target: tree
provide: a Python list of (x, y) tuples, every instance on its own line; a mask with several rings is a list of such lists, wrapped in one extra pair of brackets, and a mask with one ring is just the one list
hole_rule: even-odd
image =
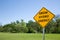
[(40, 31), (40, 27), (38, 23), (37, 25), (37, 23), (32, 21), (31, 19), (29, 22), (28, 20), (27, 26), (29, 30), (28, 33), (32, 33), (30, 32), (35, 33), (36, 33)]
[(56, 21), (56, 33), (60, 33), (60, 18), (57, 18)]
[(22, 18), (21, 20), (21, 24), (20, 22), (21, 26), (22, 27), (26, 27), (26, 24)]
[(54, 27), (55, 21), (53, 20), (51, 20), (46, 27), (45, 31), (47, 32), (45, 33), (52, 33), (54, 31)]
[(3, 26), (3, 32), (10, 32), (15, 26), (11, 24), (7, 24)]
[(14, 28), (16, 32), (18, 32), (23, 33), (21, 32), (26, 33), (28, 31), (28, 27), (27, 29), (26, 24), (22, 19), (21, 22), (17, 21), (16, 20), (16, 24)]
[(4, 31), (3, 30), (3, 26), (1, 24), (0, 26), (0, 32)]
[(16, 23), (17, 24), (21, 23), (17, 20)]

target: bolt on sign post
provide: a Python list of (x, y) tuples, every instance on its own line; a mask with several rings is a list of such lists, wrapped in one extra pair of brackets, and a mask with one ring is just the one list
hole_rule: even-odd
[(44, 7), (33, 17), (35, 21), (39, 24), (40, 24), (43, 29), (43, 36), (42, 40), (45, 40), (45, 28), (48, 23), (55, 17), (55, 15)]

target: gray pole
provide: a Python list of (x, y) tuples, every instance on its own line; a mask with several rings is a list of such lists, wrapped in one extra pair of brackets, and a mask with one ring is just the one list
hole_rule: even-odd
[(45, 28), (43, 28), (43, 31), (42, 40), (45, 40)]

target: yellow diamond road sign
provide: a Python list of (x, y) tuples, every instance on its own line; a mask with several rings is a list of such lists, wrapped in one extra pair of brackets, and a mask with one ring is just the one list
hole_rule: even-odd
[(35, 21), (39, 23), (43, 28), (46, 27), (47, 24), (53, 19), (55, 15), (45, 8), (44, 7), (33, 17)]

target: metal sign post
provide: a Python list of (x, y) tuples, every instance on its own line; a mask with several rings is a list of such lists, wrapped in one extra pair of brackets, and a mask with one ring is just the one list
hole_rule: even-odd
[(42, 40), (45, 40), (45, 28), (43, 28), (43, 31)]

